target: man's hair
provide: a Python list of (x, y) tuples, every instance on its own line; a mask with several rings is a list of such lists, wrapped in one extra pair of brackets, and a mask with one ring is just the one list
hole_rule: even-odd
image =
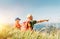
[(27, 17), (28, 18), (32, 16), (32, 14), (28, 14)]

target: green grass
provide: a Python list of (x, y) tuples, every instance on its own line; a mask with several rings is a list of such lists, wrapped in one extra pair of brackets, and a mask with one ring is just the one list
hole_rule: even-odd
[(58, 33), (56, 33), (52, 31), (51, 32), (50, 34), (49, 34), (45, 32), (41, 32), (33, 31), (29, 31), (23, 32), (16, 28), (13, 28), (8, 25), (4, 25), (3, 24), (4, 28), (0, 30), (0, 39), (60, 39), (60, 32), (58, 31), (56, 32)]

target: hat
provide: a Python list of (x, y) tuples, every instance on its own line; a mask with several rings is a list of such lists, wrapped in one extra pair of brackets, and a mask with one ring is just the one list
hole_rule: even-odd
[(15, 20), (22, 20), (20, 18), (16, 18)]
[(32, 14), (28, 14), (27, 17), (27, 18), (32, 16)]

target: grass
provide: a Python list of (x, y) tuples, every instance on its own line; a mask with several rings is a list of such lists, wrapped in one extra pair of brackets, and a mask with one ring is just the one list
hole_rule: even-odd
[(45, 32), (33, 31), (29, 31), (23, 32), (16, 28), (11, 27), (8, 25), (3, 25), (4, 27), (0, 29), (0, 39), (60, 39), (60, 31), (56, 31), (58, 32), (56, 33), (52, 31), (51, 32), (49, 35), (47, 32)]

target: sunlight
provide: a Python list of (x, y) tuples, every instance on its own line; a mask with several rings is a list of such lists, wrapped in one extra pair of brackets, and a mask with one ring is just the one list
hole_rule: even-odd
[(5, 30), (5, 24), (8, 23), (8, 19), (7, 21), (6, 17), (2, 16), (0, 18), (0, 30), (1, 32)]
[(1, 23), (0, 25), (0, 30), (1, 32), (4, 28), (4, 27)]
[(0, 24), (8, 23), (9, 18), (8, 20), (7, 18), (2, 16), (1, 18), (0, 16)]

